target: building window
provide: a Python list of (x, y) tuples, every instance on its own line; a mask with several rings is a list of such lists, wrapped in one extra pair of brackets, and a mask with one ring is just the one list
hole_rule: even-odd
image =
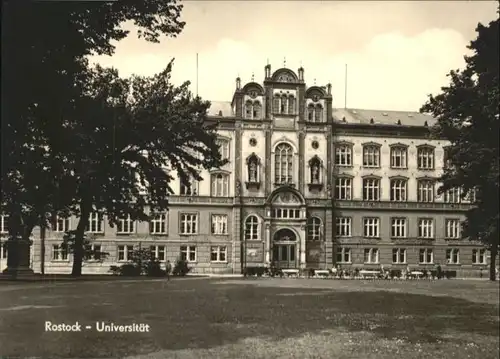
[(165, 213), (163, 214), (156, 214), (150, 221), (149, 227), (150, 233), (151, 234), (167, 234), (167, 214)]
[(130, 215), (127, 216), (127, 217), (123, 219), (119, 219), (117, 225), (117, 234), (129, 234), (134, 233), (135, 229), (134, 225), (135, 221), (131, 219)]
[(288, 100), (286, 95), (283, 95), (280, 99), (280, 114), (286, 114), (287, 112), (288, 107), (287, 104)]
[(280, 113), (280, 99), (279, 95), (275, 95), (273, 99), (273, 113), (276, 114)]
[(485, 249), (473, 249), (472, 252), (472, 263), (475, 264), (487, 264), (486, 256), (486, 252)]
[(449, 168), (451, 168), (452, 164), (450, 153), (451, 152), (450, 148), (444, 148), (443, 151), (443, 167), (444, 169)]
[(461, 201), (461, 189), (459, 188), (453, 188), (451, 189), (450, 189), (444, 193), (444, 202), (447, 203), (460, 203)]
[(92, 233), (103, 233), (103, 214), (101, 213), (94, 212), (89, 215), (89, 223), (88, 223), (86, 231)]
[(56, 218), (54, 222), (53, 227), (54, 232), (66, 232), (70, 230), (70, 218), (65, 218), (58, 216), (56, 216)]
[(377, 248), (365, 248), (364, 253), (364, 263), (370, 264), (374, 264), (379, 263), (379, 252)]
[(430, 239), (434, 238), (434, 223), (433, 219), (427, 218), (423, 218), (418, 220), (418, 237), (421, 238), (426, 239)]
[(2, 234), (4, 234), (8, 233), (8, 215), (1, 215), (0, 218), (0, 233)]
[(394, 238), (406, 238), (407, 233), (406, 235), (407, 222), (406, 218), (391, 218), (391, 237)]
[(61, 245), (53, 245), (52, 248), (52, 260), (57, 261), (64, 261), (68, 260), (68, 253), (67, 248), (65, 248)]
[(344, 145), (339, 145), (335, 146), (335, 164), (339, 166), (352, 166), (352, 146), (347, 144), (342, 144)]
[(434, 149), (429, 147), (421, 147), (417, 149), (418, 163), (418, 169), (423, 170), (430, 170), (434, 169)]
[(291, 96), (288, 99), (288, 114), (292, 115), (295, 114), (295, 97)]
[(402, 248), (393, 248), (392, 253), (392, 260), (394, 264), (402, 264), (406, 263), (406, 249)]
[(314, 106), (313, 104), (309, 104), (307, 108), (307, 114), (308, 120), (309, 122), (313, 122), (315, 121), (314, 112)]
[(211, 218), (211, 233), (215, 235), (224, 235), (228, 234), (228, 216), (226, 215), (222, 215), (218, 214), (216, 215), (212, 215)]
[(155, 246), (150, 246), (150, 250), (152, 258), (158, 261), (163, 262), (166, 260), (166, 246), (162, 245), (157, 245)]
[(181, 213), (180, 218), (181, 219), (180, 224), (180, 229), (179, 233), (185, 235), (190, 235), (197, 234), (198, 215), (197, 214), (187, 213)]
[(403, 202), (407, 200), (407, 181), (404, 179), (393, 179), (390, 181), (391, 189), (390, 200), (393, 201)]
[(342, 247), (341, 248), (337, 248), (336, 255), (337, 255), (336, 262), (339, 263), (351, 263), (351, 250), (350, 248)]
[(430, 248), (424, 248), (419, 250), (419, 263), (422, 264), (432, 264), (433, 262), (433, 250)]
[(282, 208), (276, 208), (271, 210), (271, 215), (273, 218), (284, 219), (297, 219), (301, 218), (301, 213), (300, 209)]
[(227, 247), (225, 246), (212, 246), (211, 249), (211, 262), (227, 262)]
[(379, 238), (379, 225), (380, 219), (378, 218), (372, 217), (368, 217), (363, 219), (364, 233), (364, 237), (371, 238)]
[(446, 259), (448, 264), (459, 264), (459, 249), (453, 248), (455, 249), (447, 249), (446, 252)]
[(245, 223), (245, 240), (259, 240), (260, 238), (260, 227), (258, 218), (254, 215), (250, 215), (246, 220)]
[(323, 109), (321, 105), (319, 104), (318, 103), (315, 107), (315, 122), (318, 123), (323, 122), (322, 118), (323, 113)]
[(450, 239), (460, 239), (461, 235), (461, 223), (459, 219), (446, 219), (445, 224), (445, 228), (446, 232), (445, 234), (445, 238)]
[(118, 248), (118, 261), (121, 262), (128, 261), (132, 260), (134, 250), (134, 246), (130, 245), (119, 245)]
[(262, 107), (259, 101), (254, 101), (253, 106), (253, 119), (260, 119), (262, 115)]
[(403, 169), (407, 168), (407, 148), (402, 146), (393, 146), (395, 147), (391, 147), (391, 168), (396, 169)]
[(198, 182), (195, 178), (190, 178), (186, 184), (182, 183), (182, 181), (181, 180), (180, 187), (180, 195), (183, 196), (193, 196), (198, 195)]
[(433, 202), (434, 200), (434, 181), (430, 180), (419, 180), (418, 183), (418, 202)]
[(380, 165), (380, 149), (378, 146), (372, 145), (365, 145), (367, 146), (363, 146), (363, 166), (366, 167), (379, 167)]
[(258, 157), (254, 154), (247, 158), (248, 182), (251, 183), (256, 183), (260, 182), (260, 178), (259, 167), (260, 161)]
[(339, 237), (350, 237), (351, 235), (351, 218), (349, 217), (337, 217), (336, 220), (336, 236)]
[(310, 241), (319, 241), (321, 238), (321, 220), (316, 217), (312, 217), (308, 219), (307, 230), (307, 240)]
[(86, 259), (84, 260), (89, 260), (100, 261), (102, 257), (101, 245), (93, 244), (89, 244), (85, 246), (86, 254)]
[(310, 178), (311, 184), (319, 184), (322, 182), (321, 180), (322, 164), (320, 159), (316, 156), (309, 161), (310, 171)]
[(222, 139), (218, 139), (217, 142), (222, 160), (229, 160), (230, 158), (230, 143), (228, 140)]
[(351, 200), (352, 194), (352, 179), (350, 178), (344, 178), (340, 177), (335, 179), (335, 199), (340, 200)]
[(466, 201), (470, 203), (475, 203), (476, 201), (476, 189), (472, 188), (474, 189), (469, 190), (465, 196), (464, 199), (464, 201)]
[(218, 174), (212, 174), (211, 177), (212, 196), (215, 197), (227, 197), (229, 194), (229, 175), (220, 173), (216, 173)]
[(363, 200), (368, 201), (379, 201), (380, 197), (380, 180), (375, 178), (367, 178), (363, 179)]
[(252, 101), (248, 100), (245, 104), (245, 118), (248, 119), (252, 119), (252, 114), (253, 110)]
[(196, 262), (197, 253), (196, 248), (195, 246), (181, 246), (180, 248), (181, 260), (188, 262)]
[(290, 144), (282, 143), (277, 145), (275, 151), (275, 183), (280, 184), (292, 183), (293, 175), (293, 150)]

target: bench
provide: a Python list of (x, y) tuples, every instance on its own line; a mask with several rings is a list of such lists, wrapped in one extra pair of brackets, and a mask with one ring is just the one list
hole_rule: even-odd
[(287, 276), (287, 277), (294, 276), (298, 277), (299, 275), (299, 270), (297, 269), (282, 269), (283, 274)]
[(378, 270), (361, 270), (360, 269), (359, 274), (361, 277), (362, 278), (368, 277), (369, 278), (376, 278), (380, 275), (380, 271)]
[(330, 276), (330, 272), (327, 270), (316, 270), (315, 269), (314, 274), (316, 277), (321, 277), (325, 278)]

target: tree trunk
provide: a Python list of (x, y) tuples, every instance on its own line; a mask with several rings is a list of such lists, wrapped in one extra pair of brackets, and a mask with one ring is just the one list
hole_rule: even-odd
[(496, 281), (496, 260), (498, 249), (495, 244), (493, 246), (492, 244), (490, 255), (490, 280), (492, 281)]
[(91, 206), (85, 202), (82, 202), (80, 206), (80, 218), (76, 229), (75, 236), (74, 246), (73, 251), (73, 264), (71, 276), (76, 277), (81, 276), (82, 272), (82, 268), (84, 252), (84, 240), (85, 230), (88, 224)]

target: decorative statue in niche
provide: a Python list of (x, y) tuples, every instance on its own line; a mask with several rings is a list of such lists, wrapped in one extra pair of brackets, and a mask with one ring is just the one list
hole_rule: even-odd
[(311, 171), (312, 183), (319, 183), (319, 167), (317, 163), (314, 163), (312, 166)]
[(257, 183), (257, 166), (254, 160), (251, 160), (249, 164), (249, 182), (255, 183), (256, 181)]

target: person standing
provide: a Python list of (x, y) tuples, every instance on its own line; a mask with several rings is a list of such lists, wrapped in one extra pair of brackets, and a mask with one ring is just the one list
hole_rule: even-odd
[(167, 279), (169, 282), (170, 278), (170, 274), (172, 269), (172, 266), (169, 260), (167, 260), (166, 267), (166, 273)]

